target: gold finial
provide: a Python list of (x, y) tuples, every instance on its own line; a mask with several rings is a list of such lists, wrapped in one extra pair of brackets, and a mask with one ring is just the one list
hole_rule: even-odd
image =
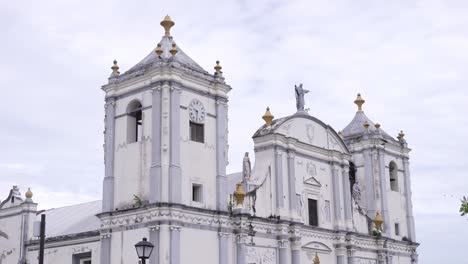
[(242, 206), (243, 204), (244, 199), (246, 195), (245, 191), (243, 189), (242, 183), (237, 183), (236, 187), (236, 191), (234, 193), (235, 199), (236, 197), (236, 202), (237, 206)]
[(158, 56), (159, 57), (163, 52), (162, 48), (161, 47), (161, 43), (159, 43), (158, 42), (157, 47), (155, 51)]
[(376, 129), (379, 129), (381, 125), (378, 123), (376, 123), (375, 126)]
[(397, 137), (398, 139), (398, 140), (402, 141), (403, 140), (405, 135), (402, 130), (401, 130)]
[(367, 121), (362, 125), (366, 128), (364, 129), (368, 129), (370, 125), (369, 124)]
[(164, 19), (164, 20), (161, 21), (160, 24), (165, 30), (165, 36), (170, 36), (170, 30), (175, 24), (175, 23), (167, 14)]
[(320, 260), (317, 252), (316, 252), (313, 262), (313, 264), (320, 264)]
[(365, 102), (366, 101), (362, 98), (360, 93), (357, 94), (357, 98), (354, 102), (358, 107), (358, 111), (361, 112), (362, 112), (362, 106)]
[(29, 187), (26, 193), (25, 192), (25, 196), (27, 199), (31, 199), (33, 195), (32, 191), (31, 191)]
[(117, 62), (115, 59), (113, 62), (113, 66), (111, 68), (113, 72), (113, 73), (120, 74), (119, 70), (118, 72), (119, 68), (119, 65), (118, 67)]
[(376, 215), (373, 221), (377, 230), (381, 232), (382, 232), (382, 225), (384, 222), (384, 221), (379, 211), (378, 212), (377, 210)]
[(218, 72), (218, 74), (221, 73), (222, 66), (220, 64), (219, 60), (216, 61), (216, 66), (214, 68), (217, 74)]
[(177, 52), (176, 43), (172, 43), (172, 47), (170, 51), (170, 53), (173, 55), (171, 56), (175, 56)]
[(267, 126), (271, 126), (272, 122), (272, 121), (274, 118), (275, 117), (271, 114), (269, 106), (268, 108), (267, 106), (265, 114), (262, 117), (262, 118), (265, 122)]

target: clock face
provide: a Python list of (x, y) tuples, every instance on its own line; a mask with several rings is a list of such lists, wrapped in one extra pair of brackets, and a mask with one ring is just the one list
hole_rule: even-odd
[(190, 104), (189, 107), (189, 116), (191, 121), (197, 123), (204, 123), (205, 117), (206, 115), (205, 110), (203, 105), (199, 100), (195, 99), (193, 99)]

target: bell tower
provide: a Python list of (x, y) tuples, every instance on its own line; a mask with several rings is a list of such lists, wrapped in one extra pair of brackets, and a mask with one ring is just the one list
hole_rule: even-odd
[(128, 209), (147, 204), (160, 203), (172, 203), (217, 210), (227, 210), (228, 193), (225, 188), (227, 156), (227, 112), (228, 92), (232, 89), (225, 82), (219, 60), (215, 65), (213, 74), (206, 71), (186, 54), (176, 43), (170, 32), (175, 23), (167, 16), (160, 23), (165, 32), (162, 38), (148, 55), (127, 71), (121, 74), (116, 60), (112, 68), (112, 72), (108, 84), (101, 86), (106, 95), (105, 114), (105, 176), (103, 186), (103, 212)]

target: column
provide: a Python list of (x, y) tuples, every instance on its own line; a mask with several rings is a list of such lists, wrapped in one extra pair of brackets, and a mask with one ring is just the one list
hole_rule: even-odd
[(100, 263), (103, 264), (111, 264), (111, 239), (111, 234), (109, 233), (103, 233), (105, 234), (101, 234), (100, 245)]
[(115, 97), (111, 97), (106, 99), (105, 110), (105, 176), (103, 182), (103, 195), (102, 208), (103, 212), (108, 212), (114, 210), (114, 149), (115, 127)]
[(228, 253), (229, 237), (229, 233), (224, 233), (220, 232), (219, 234), (218, 232), (219, 238), (219, 259), (218, 263), (221, 264), (228, 264)]
[(387, 254), (383, 252), (379, 252), (378, 255), (378, 264), (386, 264), (386, 256)]
[(403, 160), (405, 185), (405, 189), (406, 211), (406, 216), (408, 231), (408, 238), (415, 243), (416, 239), (415, 233), (414, 220), (412, 206), (412, 201), (411, 184), (409, 168), (409, 162), (408, 158), (404, 158)]
[(226, 175), (226, 164), (227, 166), (226, 156), (227, 148), (226, 150), (227, 140), (227, 106), (224, 102), (218, 101), (216, 103), (216, 135), (217, 139), (216, 144), (216, 165), (217, 171), (216, 180), (217, 188), (216, 192), (217, 210), (222, 211), (227, 211), (228, 199), (228, 191), (226, 188), (226, 184), (227, 180)]
[(344, 218), (342, 218), (341, 209), (341, 204), (340, 189), (339, 184), (340, 184), (338, 172), (338, 167), (334, 164), (331, 165), (332, 178), (333, 192), (333, 196), (334, 200), (333, 201), (334, 207), (335, 223), (335, 227), (337, 227), (341, 224), (338, 222)]
[(368, 150), (364, 150), (364, 161), (366, 193), (366, 197), (368, 216), (373, 219), (374, 218), (376, 213), (375, 204), (375, 200), (374, 183), (372, 171), (372, 164), (371, 155)]
[(288, 262), (288, 255), (287, 257), (288, 251), (289, 241), (284, 239), (278, 241), (279, 249), (279, 264), (287, 264)]
[(352, 213), (351, 206), (352, 202), (351, 197), (350, 183), (349, 178), (349, 168), (348, 166), (344, 166), (342, 173), (343, 190), (344, 196), (344, 218), (347, 222), (346, 224), (347, 230), (351, 230), (352, 228)]
[(172, 225), (170, 227), (170, 264), (180, 264), (180, 231), (181, 227)]
[(151, 242), (155, 247), (153, 250), (151, 255), (149, 261), (150, 264), (159, 264), (159, 250), (160, 240), (159, 231), (160, 227), (158, 225), (156, 226), (150, 226), (149, 229), (149, 242)]
[(340, 247), (336, 248), (337, 264), (348, 264), (347, 259), (347, 249), (343, 246), (339, 246)]
[(237, 234), (237, 243), (236, 252), (237, 264), (246, 264), (246, 246), (247, 234), (244, 234), (240, 233), (242, 234)]
[(291, 210), (291, 214), (295, 213), (297, 208), (296, 207), (297, 204), (296, 199), (296, 190), (295, 169), (295, 155), (294, 151), (289, 150), (288, 153), (287, 161), (288, 169), (288, 176), (289, 196), (289, 209)]
[(388, 254), (387, 255), (387, 264), (393, 264), (393, 256), (392, 256)]
[(275, 150), (275, 154), (274, 158), (275, 162), (275, 176), (276, 196), (276, 207), (279, 208), (284, 208), (283, 180), (282, 159), (282, 154), (280, 150), (276, 149)]
[(352, 248), (347, 250), (348, 256), (348, 264), (356, 264), (356, 259), (355, 255), (356, 249), (352, 249)]
[(296, 241), (291, 242), (291, 263), (294, 264), (300, 264), (301, 262), (301, 257), (300, 259), (301, 253), (301, 242), (300, 240), (296, 240)]
[(180, 156), (180, 97), (181, 91), (180, 89), (173, 86), (171, 87), (170, 106), (170, 154), (169, 177), (169, 202), (174, 203), (181, 203), (181, 188), (182, 184), (181, 179)]
[(150, 190), (149, 197), (150, 203), (155, 203), (161, 201), (162, 175), (161, 158), (161, 87), (157, 87), (152, 90), (152, 132), (151, 136), (152, 140), (151, 145), (152, 145), (151, 156), (151, 165), (149, 179)]
[(388, 205), (387, 188), (387, 184), (389, 181), (386, 176), (385, 162), (384, 159), (385, 158), (384, 154), (381, 150), (378, 154), (379, 162), (379, 173), (380, 179), (381, 207), (382, 215), (384, 220), (383, 233), (387, 234), (387, 236), (390, 236), (392, 231), (391, 232), (392, 227), (390, 221)]

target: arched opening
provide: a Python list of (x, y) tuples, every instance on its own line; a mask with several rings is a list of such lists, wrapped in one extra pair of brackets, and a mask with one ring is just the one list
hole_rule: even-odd
[(392, 161), (389, 165), (389, 169), (390, 187), (393, 192), (394, 191), (398, 192), (398, 171), (396, 163)]
[(136, 100), (130, 103), (127, 108), (127, 142), (130, 143), (136, 142), (140, 142), (142, 137), (142, 106), (140, 102)]
[(354, 163), (353, 162), (349, 162), (349, 172), (350, 190), (351, 195), (353, 192), (353, 187), (356, 182), (356, 168)]

